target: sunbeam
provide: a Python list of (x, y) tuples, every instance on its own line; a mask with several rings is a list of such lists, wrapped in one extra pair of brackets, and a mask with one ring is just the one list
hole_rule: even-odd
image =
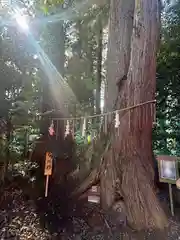
[(62, 112), (67, 112), (65, 105), (67, 105), (72, 101), (77, 101), (77, 99), (75, 95), (65, 79), (63, 78), (61, 74), (53, 64), (47, 55), (35, 39), (33, 35), (30, 33), (29, 32), (28, 37), (29, 40), (36, 50), (37, 57), (38, 57), (45, 73), (47, 76), (49, 80), (49, 84), (52, 95), (53, 96), (56, 103), (62, 110), (62, 107), (64, 111)]
[(23, 31), (28, 31), (29, 29), (29, 27), (26, 21), (26, 20), (25, 16), (21, 15), (22, 14), (17, 13), (15, 16), (16, 21), (18, 25), (22, 28)]
[[(27, 35), (27, 38), (34, 47), (36, 51), (36, 54), (39, 59), (43, 69), (49, 80), (49, 86), (57, 106), (60, 106), (60, 108), (64, 108), (64, 112), (66, 112), (65, 107), (68, 104), (73, 101), (77, 102), (77, 99), (75, 95), (65, 79), (64, 79), (59, 71), (58, 71), (49, 58), (37, 41), (30, 30), (32, 26), (39, 25), (43, 25), (49, 23), (53, 23), (64, 20), (62, 21), (72, 20), (88, 11), (89, 8), (96, 2), (87, 0), (86, 1), (76, 4), (72, 6), (65, 10), (61, 8), (59, 13), (52, 15), (32, 19), (27, 23), (26, 17), (22, 14), (20, 10), (17, 10), (14, 5), (11, 10), (12, 14), (12, 19), (7, 21), (3, 20), (0, 25), (12, 26), (16, 27), (19, 26), (23, 32)], [(12, 20), (14, 19), (17, 21)]]
[[(90, 0), (86, 0), (86, 1), (76, 4), (74, 4), (74, 6), (69, 7), (66, 9), (59, 8), (59, 12), (55, 14), (52, 13), (46, 16), (31, 18), (30, 21), (30, 25), (45, 25), (49, 23), (53, 23), (61, 21), (70, 21), (76, 18), (80, 15), (82, 15), (86, 13), (90, 7), (94, 4), (94, 0), (88, 1)], [(13, 19), (11, 20), (7, 19), (9, 20), (4, 19), (0, 24), (2, 27), (2, 25), (11, 26), (16, 26), (16, 24)]]
[(36, 54), (40, 61), (42, 67), (49, 80), (49, 85), (52, 95), (57, 107), (61, 109), (64, 113), (68, 113), (66, 107), (69, 103), (73, 101), (77, 101), (75, 95), (65, 79), (63, 78), (61, 74), (56, 68), (51, 61), (47, 55), (36, 40), (30, 30), (30, 28), (27, 21), (25, 17), (21, 12), (16, 9), (13, 16), (16, 21), (16, 26), (20, 27), (21, 29), (27, 37), (28, 41), (30, 41), (30, 44), (32, 44), (36, 51)]
[(29, 30), (29, 24), (28, 24), (26, 16), (22, 14), (20, 10), (19, 9), (15, 9), (14, 11), (14, 15), (13, 16), (16, 21), (17, 25), (25, 32), (28, 32)]

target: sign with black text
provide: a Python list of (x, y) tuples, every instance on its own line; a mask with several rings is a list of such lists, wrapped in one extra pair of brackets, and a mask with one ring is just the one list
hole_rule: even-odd
[(46, 155), (45, 164), (44, 175), (47, 175), (45, 176), (49, 175), (48, 176), (51, 175), (52, 175), (52, 161), (53, 163), (52, 158), (52, 154), (49, 152), (47, 152)]

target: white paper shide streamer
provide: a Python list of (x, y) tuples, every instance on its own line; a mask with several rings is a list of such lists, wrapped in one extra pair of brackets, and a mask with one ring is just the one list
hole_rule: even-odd
[(65, 137), (69, 135), (70, 133), (70, 124), (68, 120), (67, 121), (65, 133)]
[(119, 115), (118, 111), (116, 111), (115, 120), (115, 128), (118, 128), (120, 126), (120, 122)]
[(82, 132), (82, 137), (85, 137), (86, 133), (86, 119), (85, 117), (83, 121)]
[(50, 126), (48, 130), (50, 136), (53, 136), (55, 134), (54, 125), (53, 121), (52, 121)]

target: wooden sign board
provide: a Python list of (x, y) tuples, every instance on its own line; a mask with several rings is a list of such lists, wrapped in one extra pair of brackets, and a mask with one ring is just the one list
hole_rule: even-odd
[(49, 152), (47, 152), (46, 155), (45, 164), (44, 175), (45, 175), (47, 176), (52, 175), (52, 161), (53, 163), (52, 158), (52, 154)]
[(159, 175), (159, 181), (161, 182), (173, 184), (176, 184), (177, 179), (179, 178), (178, 163), (178, 157), (173, 156), (159, 155), (161, 156), (157, 156), (158, 165)]

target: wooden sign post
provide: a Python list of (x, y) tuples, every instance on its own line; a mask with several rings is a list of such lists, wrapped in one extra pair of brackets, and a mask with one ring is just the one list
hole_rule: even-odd
[(174, 208), (173, 199), (172, 188), (172, 184), (176, 184), (176, 180), (177, 181), (179, 177), (178, 166), (178, 157), (173, 156), (169, 156), (164, 155), (160, 156), (157, 156), (159, 173), (159, 181), (161, 182), (168, 183), (169, 187), (169, 193), (170, 201), (171, 213), (173, 217), (174, 215)]
[(45, 192), (45, 197), (47, 197), (48, 193), (49, 177), (51, 174), (52, 176), (52, 161), (53, 163), (52, 158), (52, 154), (49, 152), (46, 153), (45, 165), (44, 174), (46, 177)]

